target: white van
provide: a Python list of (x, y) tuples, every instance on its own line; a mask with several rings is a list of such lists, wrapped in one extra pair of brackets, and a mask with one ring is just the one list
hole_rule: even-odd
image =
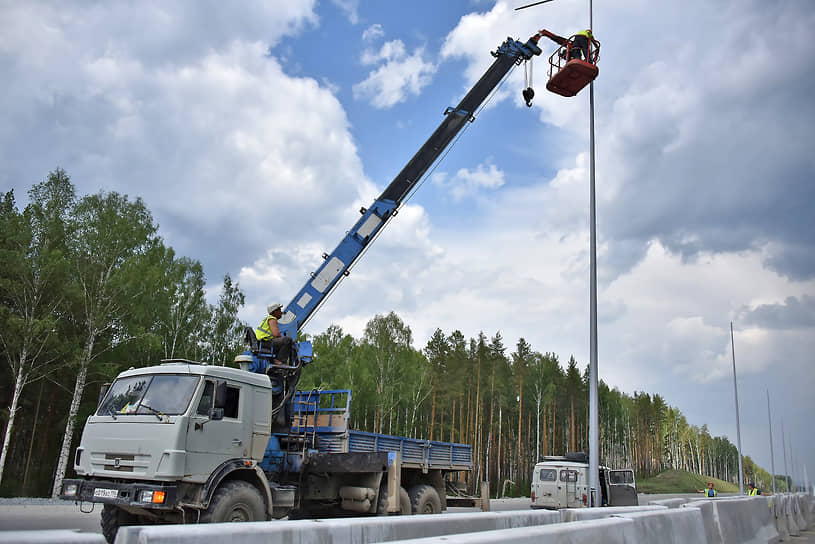
[[(532, 475), (531, 494), (531, 508), (546, 508), (551, 509), (588, 507), (588, 473), (589, 465), (586, 453), (570, 453), (565, 456), (546, 456), (542, 462), (536, 464)], [(626, 506), (639, 504), (633, 470), (629, 469), (612, 470), (604, 466), (599, 466), (600, 494), (599, 498), (601, 506)]]

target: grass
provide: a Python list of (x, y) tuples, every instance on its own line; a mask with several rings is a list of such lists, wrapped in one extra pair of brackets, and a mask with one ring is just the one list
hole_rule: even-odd
[(649, 479), (639, 479), (637, 482), (637, 488), (640, 493), (660, 494), (673, 493), (693, 493), (706, 488), (708, 482), (714, 482), (714, 488), (719, 492), (730, 493), (739, 491), (738, 486), (734, 484), (710, 477), (679, 470), (666, 470)]

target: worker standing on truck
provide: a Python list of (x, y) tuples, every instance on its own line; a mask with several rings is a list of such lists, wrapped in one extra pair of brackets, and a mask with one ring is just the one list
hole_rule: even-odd
[(272, 364), (279, 365), (288, 365), (293, 342), (292, 338), (288, 336), (282, 336), (279, 330), (278, 321), (282, 316), (282, 304), (278, 303), (274, 303), (267, 307), (268, 314), (257, 328), (255, 334), (258, 341), (265, 342), (271, 342), (275, 358)]
[(750, 496), (755, 496), (760, 495), (762, 494), (760, 489), (756, 488), (755, 484), (751, 482), (751, 483), (748, 484), (748, 489), (749, 487), (748, 494)]
[(706, 497), (711, 498), (715, 497), (719, 494), (718, 493), (714, 488), (714, 486), (713, 482), (708, 482), (707, 486), (708, 485), (707, 489), (703, 490), (697, 490), (698, 492), (703, 493), (704, 493)]

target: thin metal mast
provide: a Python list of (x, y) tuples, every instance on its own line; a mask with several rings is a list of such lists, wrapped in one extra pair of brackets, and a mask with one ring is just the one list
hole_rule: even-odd
[[(590, 491), (594, 500), (591, 506), (599, 506), (596, 495), (599, 488), (599, 428), (598, 385), (597, 307), (597, 274), (596, 251), (596, 213), (595, 190), (595, 136), (594, 113), (594, 81), (590, 85), (590, 224), (590, 350), (589, 394), (590, 398), (589, 417), (589, 450), (590, 454), (589, 479)], [(592, 0), (589, 0), (589, 29), (593, 30)]]
[(739, 484), (740, 494), (744, 495), (742, 459), (742, 454), (740, 432), (738, 393), (736, 371), (735, 356), (733, 330), (732, 320), (730, 324), (731, 332), (731, 343), (733, 367), (734, 394), (735, 400), (737, 435), (737, 440), (739, 475)]
[(766, 392), (767, 398), (768, 412), (769, 434), (770, 442), (771, 464), (772, 478), (773, 490), (773, 494), (776, 494), (776, 484), (775, 477), (774, 456), (773, 441), (772, 432), (772, 422), (770, 406), (769, 392), (767, 388)]

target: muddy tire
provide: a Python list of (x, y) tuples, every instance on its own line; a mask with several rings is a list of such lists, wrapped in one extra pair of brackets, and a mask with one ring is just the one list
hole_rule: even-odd
[(138, 518), (131, 514), (114, 505), (105, 504), (102, 509), (101, 518), (101, 524), (102, 532), (106, 540), (109, 544), (113, 544), (119, 527), (138, 524)]
[[(400, 487), (400, 497), (399, 501), (400, 511), (398, 513), (394, 513), (391, 515), (411, 515), (412, 511), (410, 499), (407, 492), (404, 487)], [(378, 496), (376, 515), (387, 515), (387, 483), (384, 481), (380, 487), (379, 498)]]
[(202, 523), (240, 522), (251, 521), (267, 521), (266, 509), (263, 497), (255, 487), (247, 482), (237, 480), (227, 482), (217, 489), (208, 507), (202, 514), (200, 519)]
[(410, 498), (407, 491), (403, 486), (400, 490), (400, 515), (410, 515), (413, 513)]
[(437, 514), (441, 512), (441, 500), (435, 488), (429, 485), (424, 484), (420, 484), (410, 488), (409, 495), (411, 507), (414, 514)]

